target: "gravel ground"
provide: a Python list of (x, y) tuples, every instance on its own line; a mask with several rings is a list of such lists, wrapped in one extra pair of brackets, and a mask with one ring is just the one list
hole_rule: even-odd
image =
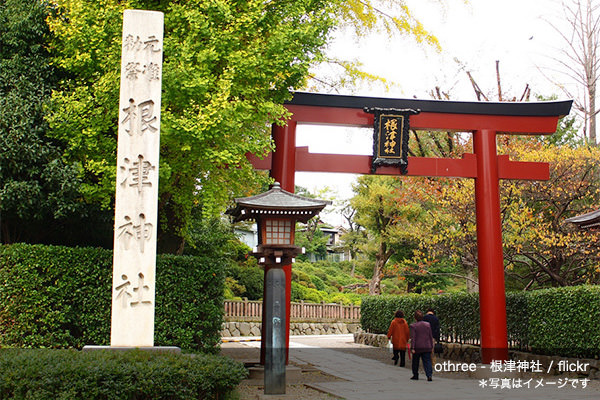
[[(286, 377), (286, 396), (281, 398), (300, 400), (334, 400), (340, 398), (315, 390), (305, 385), (308, 384), (318, 382), (340, 381), (341, 379), (324, 373), (309, 365), (299, 365), (292, 362), (290, 364), (301, 369), (301, 375), (299, 378), (291, 377)], [(245, 363), (246, 365), (259, 363), (260, 358), (260, 349), (248, 347), (241, 343), (223, 343), (221, 350), (221, 354)], [(264, 391), (263, 379), (246, 379), (237, 387), (237, 394), (240, 400), (254, 400), (262, 398)], [(269, 399), (276, 400), (276, 396), (270, 395)]]

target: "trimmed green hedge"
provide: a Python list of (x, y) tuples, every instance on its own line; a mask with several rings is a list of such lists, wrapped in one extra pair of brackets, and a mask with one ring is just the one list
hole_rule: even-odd
[(59, 400), (84, 399), (88, 400), (131, 399), (219, 399), (232, 391), (246, 375), (246, 370), (242, 364), (227, 358), (213, 355), (181, 355), (134, 350), (130, 351), (102, 351), (82, 352), (71, 350), (10, 349), (1, 351), (0, 364), (0, 399), (55, 399)]
[[(0, 347), (15, 347), (80, 348), (87, 344), (108, 345), (110, 341), (110, 327), (112, 268), (112, 252), (104, 249), (15, 244), (0, 246)], [(156, 346), (169, 345), (188, 350), (217, 352), (223, 318), (224, 265), (228, 260), (185, 256), (159, 255), (157, 259), (156, 276), (155, 341)]]
[(441, 322), (441, 334), (450, 340), (465, 343), (475, 343), (479, 338), (479, 313), (478, 298), (476, 294), (457, 293), (450, 295), (437, 296), (431, 295), (410, 294), (403, 296), (375, 296), (364, 297), (361, 304), (361, 325), (363, 330), (374, 333), (387, 333), (391, 321), (396, 310), (404, 311), (407, 322), (412, 323), (414, 311), (419, 309), (424, 312), (430, 307), (434, 308)]
[[(531, 350), (537, 353), (563, 356), (586, 357), (600, 357), (600, 286), (578, 286), (571, 287), (547, 289), (530, 292), (508, 293), (506, 298), (507, 308), (507, 323), (509, 347), (521, 350)], [(416, 295), (367, 297), (363, 298), (361, 308), (361, 324), (364, 331), (375, 333), (386, 333), (395, 311), (399, 309), (405, 311), (407, 321), (413, 321), (413, 312), (418, 309), (425, 311), (428, 307), (434, 308), (441, 323), (441, 334), (447, 340), (462, 343), (478, 344), (480, 337), (479, 304), (477, 294), (456, 293), (447, 295)]]
[(552, 289), (547, 289), (531, 292), (528, 296), (528, 326), (529, 344), (536, 353), (581, 357), (600, 356), (600, 286), (577, 286)]

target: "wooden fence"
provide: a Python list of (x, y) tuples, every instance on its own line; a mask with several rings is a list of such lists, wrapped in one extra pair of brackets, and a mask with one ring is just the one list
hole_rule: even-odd
[[(298, 321), (298, 320), (319, 322), (324, 321), (360, 322), (360, 306), (346, 306), (342, 304), (330, 303), (306, 303), (302, 301), (300, 302), (292, 302), (290, 312), (291, 316), (290, 321)], [(225, 319), (228, 320), (246, 321), (251, 320), (261, 320), (262, 316), (262, 301), (251, 301), (245, 299), (241, 301), (228, 300), (224, 301)]]

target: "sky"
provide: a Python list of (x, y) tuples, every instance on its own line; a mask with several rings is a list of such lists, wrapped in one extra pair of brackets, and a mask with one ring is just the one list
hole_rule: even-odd
[[(451, 93), (451, 100), (477, 101), (466, 71), (470, 71), (479, 85), (491, 100), (497, 100), (496, 59), (500, 61), (500, 72), (503, 92), (519, 97), (528, 83), (534, 93), (546, 95), (557, 94), (560, 99), (568, 99), (553, 83), (566, 78), (551, 71), (561, 40), (548, 21), (557, 25), (558, 6), (554, 0), (470, 0), (467, 5), (461, 0), (444, 0), (444, 7), (437, 0), (406, 0), (409, 9), (440, 42), (442, 48), (441, 52), (418, 45), (410, 38), (398, 36), (390, 39), (381, 34), (375, 34), (357, 41), (348, 31), (338, 31), (328, 50), (329, 54), (345, 59), (356, 59), (362, 63), (365, 71), (382, 77), (395, 83), (388, 92), (380, 85), (365, 85), (338, 93), (365, 96), (430, 99), (429, 91), (437, 86)], [(297, 146), (308, 146), (311, 153), (372, 154), (372, 130), (341, 127), (330, 127), (299, 125), (297, 132)], [(350, 174), (310, 173), (296, 172), (296, 185), (305, 187), (314, 193), (327, 187), (336, 198), (343, 199), (352, 197), (351, 185), (356, 177)], [(324, 220), (334, 225), (341, 225), (343, 221), (330, 207), (322, 215)]]

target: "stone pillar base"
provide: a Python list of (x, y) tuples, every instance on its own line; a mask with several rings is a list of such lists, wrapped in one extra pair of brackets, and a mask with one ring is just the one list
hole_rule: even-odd
[(123, 351), (136, 349), (144, 351), (161, 352), (165, 352), (177, 354), (181, 354), (181, 350), (179, 347), (171, 346), (159, 346), (137, 347), (132, 347), (110, 346), (91, 345), (87, 345), (83, 347), (82, 351), (87, 352), (87, 351), (106, 350)]

